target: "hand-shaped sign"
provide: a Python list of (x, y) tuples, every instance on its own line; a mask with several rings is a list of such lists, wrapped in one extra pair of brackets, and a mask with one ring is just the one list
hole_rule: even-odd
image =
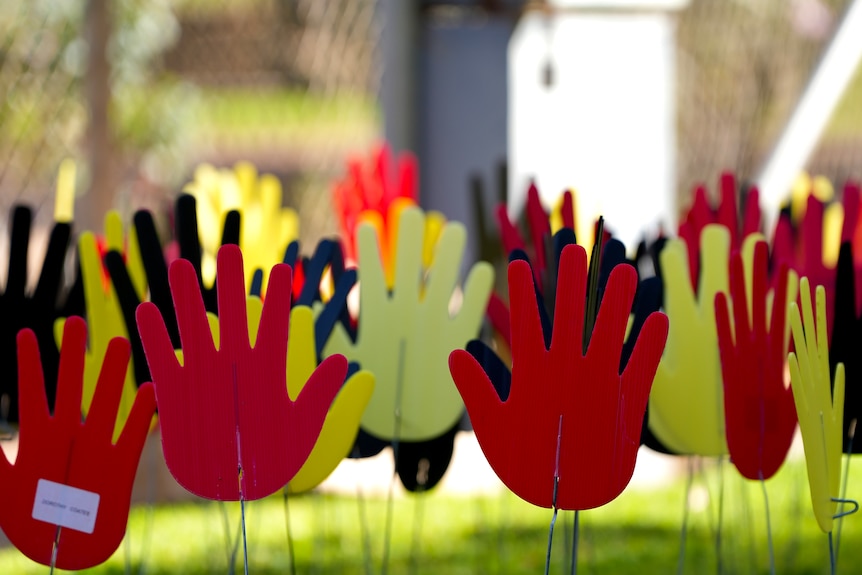
[(513, 362), (510, 394), (503, 400), (478, 361), (468, 351), (456, 350), (450, 356), (450, 370), (466, 405), (480, 446), (497, 475), (516, 495), (537, 506), (581, 510), (601, 506), (618, 496), (631, 478), (640, 441), (641, 427), (652, 380), (667, 336), (667, 319), (662, 313), (653, 314), (645, 324), (625, 371), (620, 375), (620, 357), (637, 280), (635, 270), (628, 265), (617, 266), (611, 274), (586, 354), (583, 349), (587, 270), (586, 253), (582, 247), (575, 245), (564, 248), (560, 262), (553, 331), (550, 346), (545, 345), (531, 270), (526, 261), (513, 261), (509, 266)]
[[(170, 338), (175, 348), (180, 348), (180, 340), (175, 310), (169, 284), (167, 264), (151, 213), (142, 209), (133, 216), (134, 225), (130, 235), (139, 252), (150, 300), (161, 313)], [(137, 327), (136, 310), (145, 292), (139, 288), (140, 282), (136, 280), (135, 266), (116, 249), (110, 249), (104, 258), (124, 320), (132, 347), (134, 374), (138, 385), (152, 380)], [(175, 216), (178, 240), (181, 255), (192, 263), (197, 277), (207, 310), (215, 313), (217, 309), (216, 292), (216, 281), (210, 287), (204, 286), (201, 268), (201, 252), (194, 196), (182, 195), (177, 199)], [(224, 244), (237, 244), (239, 237), (239, 218), (237, 212), (229, 212), (225, 219), (222, 240)]]
[[(530, 260), (538, 292), (552, 299), (555, 282), (556, 266), (562, 246), (576, 242), (574, 227), (574, 212), (571, 192), (565, 192), (562, 212), (564, 227), (551, 236), (551, 226), (548, 215), (542, 206), (537, 187), (532, 182), (527, 193), (526, 211), (530, 237), (532, 245), (528, 247), (514, 223), (509, 218), (506, 206), (501, 204), (496, 212), (503, 248), (511, 261), (513, 257)], [(491, 293), (487, 311), (489, 320), (495, 331), (502, 339), (506, 347), (503, 354), (508, 355), (507, 350), (511, 343), (511, 336), (508, 307), (502, 298), (495, 293)], [(555, 251), (557, 259), (550, 263)], [(570, 217), (564, 216), (568, 212)]]
[(575, 199), (575, 193), (571, 190), (566, 190), (558, 201), (551, 213), (550, 217), (551, 229), (553, 233), (564, 227), (571, 229), (577, 233), (577, 218), (578, 216)]
[[(362, 222), (367, 219), (370, 213), (375, 213), (381, 229), (387, 229), (396, 224), (401, 210), (392, 208), (398, 205), (403, 207), (416, 204), (418, 200), (418, 167), (416, 159), (412, 154), (404, 153), (397, 158), (394, 175), (391, 172), (391, 153), (388, 146), (382, 144), (372, 155), (369, 161), (365, 162), (356, 159), (348, 162), (348, 172), (344, 179), (336, 183), (333, 188), (333, 201), (339, 221), (340, 233), (345, 250), (345, 256), (349, 262), (355, 262), (358, 254), (357, 231)], [(386, 240), (381, 236), (383, 252), (388, 254), (386, 247)], [(390, 267), (384, 262), (384, 269)]]
[(357, 273), (355, 269), (345, 269), (341, 247), (339, 242), (325, 239), (319, 242), (312, 257), (301, 260), (298, 256), (299, 248), (297, 241), (290, 245), (296, 248), (285, 255), (285, 262), (292, 266), (295, 272), (300, 268), (303, 272), (294, 276), (293, 292), (294, 292), (293, 306), (321, 306), (315, 320), (314, 337), (318, 359), (322, 358), (323, 349), (336, 323), (340, 323), (352, 339), (356, 337), (352, 319), (347, 304), (347, 299), (356, 282)]
[(442, 232), (426, 282), (422, 277), (422, 253), (425, 216), (417, 207), (402, 211), (397, 242), (394, 289), (391, 294), (387, 286), (373, 227), (361, 226), (359, 232), (360, 315), (357, 339), (352, 343), (340, 324), (336, 326), (325, 349), (326, 354), (341, 353), (375, 374), (375, 390), (362, 421), (363, 428), (379, 438), (417, 441), (434, 438), (448, 431), (462, 416), (464, 406), (447, 370), (446, 358), (452, 350), (463, 346), (477, 335), (493, 280), (493, 269), (485, 262), (474, 265), (466, 282), (460, 311), (454, 317), (449, 314), (450, 301), (456, 283), (467, 234), (460, 224), (448, 223)]
[[(110, 343), (115, 337), (128, 338), (128, 332), (114, 288), (110, 281), (106, 286), (103, 277), (103, 270), (95, 237), (91, 232), (84, 232), (79, 241), (79, 255), (86, 299), (89, 333), (89, 342), (85, 359), (82, 409), (85, 414), (89, 411), (99, 379), (100, 370)], [(125, 422), (132, 410), (137, 390), (133, 369), (129, 366), (125, 379), (119, 406), (114, 434), (114, 439), (118, 438)], [(65, 319), (60, 319), (55, 324), (55, 336), (58, 346), (61, 344)]]
[(741, 220), (738, 214), (736, 180), (732, 173), (723, 173), (720, 178), (720, 202), (716, 211), (711, 208), (706, 196), (706, 189), (703, 185), (696, 188), (694, 201), (690, 209), (683, 217), (679, 229), (679, 236), (685, 241), (688, 248), (689, 269), (692, 286), (696, 288), (699, 275), (698, 255), (701, 242), (701, 234), (706, 226), (712, 224), (719, 224), (725, 227), (730, 235), (730, 244), (732, 249), (739, 249), (743, 240), (749, 235), (758, 232), (761, 224), (761, 215), (758, 190), (754, 187), (747, 195), (745, 208)]
[[(825, 289), (827, 301), (834, 301), (836, 273), (834, 265), (835, 257), (829, 258), (830, 242), (824, 242), (825, 229), (840, 230), (839, 214), (835, 210), (831, 210), (813, 194), (807, 197), (807, 207), (800, 226), (794, 230), (789, 215), (784, 215), (778, 219), (776, 228), (772, 258), (777, 264), (785, 263), (800, 276), (808, 277), (810, 282), (816, 285), (822, 285)], [(827, 311), (827, 326), (832, 327), (833, 308), (829, 307)], [(840, 243), (835, 237), (835, 256)]]
[(111, 442), (129, 357), (129, 343), (119, 338), (112, 340), (107, 347), (92, 405), (85, 421), (81, 420), (81, 400), (87, 335), (85, 322), (77, 316), (66, 321), (60, 358), (56, 408), (52, 417), (47, 404), (38, 343), (32, 330), (23, 329), (17, 337), (20, 393), (20, 444), (18, 457), (13, 465), (0, 455), (0, 526), (13, 544), (30, 559), (46, 565), (50, 564), (55, 543), (57, 547), (56, 566), (62, 569), (79, 570), (100, 564), (111, 556), (124, 537), (128, 515), (133, 481), (155, 406), (153, 388), (148, 384), (139, 389), (130, 415), (116, 443)]
[(255, 500), (273, 493), (286, 485), (303, 465), (316, 442), (328, 411), (345, 378), (347, 364), (343, 356), (328, 358), (314, 372), (294, 402), (288, 395), (286, 378), (292, 273), (286, 264), (275, 265), (271, 273), (269, 294), (262, 308), (259, 331), (253, 348), (250, 344), (242, 256), (238, 247), (227, 245), (220, 248), (217, 264), (220, 343), (214, 344), (195, 271), (189, 261), (177, 260), (170, 267), (170, 281), (182, 343), (183, 361), (179, 363), (159, 310), (151, 302), (142, 303), (137, 312), (139, 329), (158, 398), (163, 448), (169, 470), (183, 487), (201, 497), (220, 500)]
[(137, 227), (133, 224), (125, 233), (122, 219), (118, 211), (110, 210), (105, 217), (105, 231), (104, 238), (97, 239), (100, 257), (99, 261), (106, 289), (110, 282), (110, 275), (103, 261), (104, 255), (111, 250), (122, 254), (132, 285), (139, 298), (143, 299), (147, 290), (147, 279), (137, 234)]
[(551, 238), (551, 229), (548, 215), (541, 204), (537, 187), (532, 182), (528, 190), (526, 209), (532, 243), (532, 250), (528, 251), (525, 243), (517, 229), (510, 219), (505, 205), (500, 205), (497, 210), (497, 217), (505, 252), (510, 253), (514, 250), (519, 249), (527, 252), (535, 263), (533, 267), (535, 279), (538, 285), (542, 285), (542, 278), (547, 265), (546, 250), (546, 238)]
[[(318, 438), (306, 461), (289, 483), (288, 490), (292, 493), (299, 493), (310, 490), (320, 484), (350, 452), (359, 430), (360, 420), (374, 389), (374, 376), (364, 369), (349, 377), (333, 401), (322, 427)], [(313, 313), (310, 307), (298, 306), (291, 311), (291, 335), (288, 345), (287, 384), (290, 397), (295, 400), (312, 377), (317, 366), (317, 351), (315, 347), (315, 327)]]
[[(768, 312), (768, 246), (759, 236), (751, 235), (744, 241), (743, 253), (737, 252), (732, 256), (730, 272), (731, 302), (725, 293), (717, 293), (715, 301), (715, 309), (724, 388), (724, 401), (727, 442), (731, 460), (744, 477), (754, 480), (765, 480), (775, 474), (784, 461), (793, 439), (797, 421), (792, 389), (785, 384), (784, 371), (788, 348), (786, 318), (789, 301), (795, 301), (796, 277), (784, 267)], [(746, 290), (746, 275), (752, 278), (751, 287)]]
[[(177, 198), (175, 206), (175, 232), (180, 258), (188, 260), (194, 268), (207, 311), (217, 313), (217, 281), (215, 277), (215, 270), (205, 270), (205, 251), (203, 250), (195, 198), (187, 194), (182, 194)], [(231, 210), (224, 215), (222, 230), (221, 245), (233, 244), (239, 246), (241, 225), (239, 211)], [(153, 265), (157, 265), (160, 258), (150, 257), (142, 251), (146, 267), (148, 259)], [(139, 236), (143, 250), (144, 240)]]
[[(333, 402), (314, 447), (303, 465), (286, 487), (292, 493), (300, 493), (312, 489), (324, 480), (349, 453), (357, 435), (360, 419), (374, 388), (373, 375), (367, 371), (358, 371), (349, 376)], [(295, 400), (318, 366), (316, 358), (314, 312), (308, 306), (296, 306), (291, 311), (290, 327), (291, 335), (288, 343), (287, 360), (287, 389), (291, 400)], [(251, 346), (255, 345), (264, 303), (258, 296), (250, 296), (246, 299), (248, 330)], [(220, 342), (220, 331), (218, 317), (208, 311), (207, 317), (213, 340), (218, 348)], [(183, 360), (182, 350), (176, 350), (177, 357)]]
[(823, 203), (831, 202), (835, 197), (834, 189), (830, 180), (822, 175), (813, 177), (807, 172), (801, 171), (790, 187), (790, 196), (786, 201), (784, 210), (792, 219), (794, 226), (804, 219), (809, 198), (813, 197)]
[(252, 275), (258, 270), (262, 271), (265, 286), (270, 267), (280, 262), (286, 246), (298, 236), (299, 220), (294, 209), (282, 207), (282, 188), (278, 178), (270, 174), (264, 174), (259, 177), (255, 166), (248, 162), (238, 162), (233, 170), (225, 169), (218, 170), (206, 163), (196, 168), (194, 181), (188, 184), (184, 190), (197, 198), (197, 214), (202, 241), (204, 280), (211, 283), (215, 270), (215, 258), (219, 245), (222, 221), (230, 211), (238, 211), (242, 222), (239, 244), (242, 250), (246, 269), (246, 283), (250, 284)]
[(836, 506), (834, 499), (839, 496), (842, 436), (842, 418), (845, 384), (843, 364), (838, 363), (835, 369), (834, 381), (830, 382), (830, 373), (826, 326), (826, 291), (821, 285), (816, 287), (816, 318), (811, 306), (811, 296), (808, 278), (803, 277), (800, 283), (802, 318), (798, 307), (794, 301), (790, 307), (791, 327), (796, 351), (788, 354), (792, 388), (804, 445), (813, 510), (819, 526), (826, 533), (831, 532)]
[(8, 270), (5, 287), (0, 298), (0, 363), (7, 371), (6, 376), (0, 379), (0, 395), (7, 395), (10, 401), (7, 422), (14, 423), (18, 421), (18, 390), (15, 384), (17, 373), (17, 357), (15, 353), (16, 336), (21, 329), (30, 328), (36, 336), (43, 368), (49, 410), (53, 408), (57, 382), (57, 370), (59, 355), (54, 339), (54, 322), (63, 313), (57, 303), (58, 297), (63, 291), (63, 273), (64, 263), (70, 240), (71, 228), (68, 223), (54, 223), (35, 292), (27, 293), (27, 268), (32, 214), (29, 208), (17, 206), (12, 214)]
[(700, 285), (696, 296), (691, 287), (685, 243), (681, 240), (670, 240), (660, 256), (665, 286), (665, 309), (670, 322), (670, 330), (664, 355), (658, 369), (650, 398), (649, 426), (660, 442), (678, 454), (724, 455), (727, 451), (725, 436), (721, 365), (717, 340), (714, 304), (716, 293), (728, 291), (729, 231), (723, 226), (713, 224), (705, 227), (701, 237), (700, 264)]

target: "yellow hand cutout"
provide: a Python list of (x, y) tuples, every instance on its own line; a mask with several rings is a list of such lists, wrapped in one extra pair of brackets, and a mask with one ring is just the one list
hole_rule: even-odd
[(670, 240), (660, 255), (665, 284), (665, 310), (670, 321), (668, 340), (652, 389), (649, 405), (649, 426), (659, 440), (675, 453), (711, 456), (727, 454), (724, 423), (723, 384), (716, 329), (714, 300), (718, 292), (729, 292), (729, 258), (730, 240), (729, 231), (721, 225), (714, 224), (705, 227), (701, 236), (701, 276), (697, 295), (692, 291), (685, 242), (679, 239)]
[(493, 268), (484, 261), (474, 265), (467, 279), (460, 309), (454, 316), (449, 313), (449, 304), (456, 286), (466, 241), (466, 230), (460, 223), (451, 222), (443, 226), (431, 266), (425, 275), (423, 268), (423, 243), (426, 236), (427, 218), (420, 208), (411, 207), (401, 211), (395, 250), (394, 281), (390, 290), (375, 228), (365, 223), (358, 228), (358, 245), (360, 293), (360, 318), (357, 340), (353, 343), (341, 325), (337, 324), (324, 350), (326, 355), (341, 353), (375, 374), (375, 392), (362, 419), (363, 429), (381, 438), (421, 441), (440, 436), (452, 427), (462, 415), (463, 403), (449, 373), (448, 357), (452, 350), (463, 347), (478, 334), (493, 282)]
[[(397, 198), (390, 204), (387, 214), (388, 227), (384, 220), (382, 214), (376, 210), (367, 210), (360, 213), (358, 217), (357, 234), (360, 225), (364, 224), (371, 225), (375, 230), (380, 242), (380, 250), (387, 286), (392, 289), (395, 279), (395, 254), (399, 232), (399, 224), (401, 215), (404, 210), (416, 206), (415, 202), (409, 198)], [(432, 263), (436, 247), (446, 223), (446, 217), (439, 211), (428, 211), (425, 215), (422, 260), (423, 269), (428, 269)]]
[(816, 318), (811, 306), (810, 288), (808, 278), (803, 277), (800, 283), (802, 315), (795, 301), (790, 304), (791, 327), (796, 351), (789, 354), (789, 364), (792, 388), (804, 445), (812, 505), (817, 522), (822, 531), (830, 533), (837, 505), (832, 499), (839, 497), (845, 381), (844, 365), (839, 362), (834, 378), (834, 391), (830, 379), (826, 319), (826, 293), (822, 286), (816, 286)]
[(282, 190), (280, 182), (275, 176), (264, 174), (259, 177), (256, 168), (248, 162), (240, 162), (231, 170), (218, 170), (208, 165), (199, 166), (195, 173), (195, 180), (186, 186), (185, 191), (195, 196), (197, 203), (198, 226), (203, 250), (202, 267), (205, 283), (212, 284), (215, 271), (215, 256), (221, 243), (222, 223), (227, 212), (234, 210), (240, 211), (241, 221), (240, 247), (243, 253), (246, 273), (246, 286), (250, 284), (256, 269), (263, 270), (264, 292), (270, 267), (281, 262), (288, 244), (298, 237), (299, 219), (294, 209), (282, 207)]
[(54, 221), (64, 223), (71, 223), (74, 218), (75, 186), (76, 172), (76, 165), (74, 160), (67, 158), (61, 162), (58, 173), (55, 196), (55, 206)]
[[(95, 236), (90, 232), (85, 232), (79, 239), (79, 255), (86, 303), (88, 330), (88, 346), (85, 358), (84, 377), (82, 399), (82, 410), (84, 414), (89, 412), (101, 369), (110, 340), (116, 337), (128, 338), (128, 333), (121, 308), (112, 283), (105, 283), (103, 268)], [(113, 435), (115, 442), (132, 410), (137, 390), (134, 378), (134, 370), (130, 360), (127, 370)], [(54, 326), (55, 341), (61, 345), (65, 319), (58, 319)]]
[[(329, 410), (319, 437), (308, 459), (287, 486), (290, 493), (300, 493), (314, 488), (327, 478), (341, 461), (348, 456), (357, 436), (361, 418), (373, 393), (374, 377), (368, 370), (362, 370), (350, 377), (339, 392)], [(291, 311), (291, 335), (288, 345), (288, 392), (292, 399), (298, 396), (317, 364), (314, 331), (314, 316), (310, 307), (298, 306)]]

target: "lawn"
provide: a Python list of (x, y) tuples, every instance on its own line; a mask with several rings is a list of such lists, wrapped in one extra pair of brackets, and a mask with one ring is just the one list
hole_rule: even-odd
[[(426, 574), (491, 573), (510, 574), (543, 572), (551, 511), (535, 508), (508, 493), (470, 497), (433, 493), (394, 498), (389, 572)], [(677, 573), (686, 476), (659, 488), (631, 488), (606, 507), (581, 513), (578, 573), (641, 574)], [(729, 574), (770, 573), (761, 484), (743, 480), (729, 463), (696, 475), (691, 493), (684, 573), (696, 574), (720, 572)], [(239, 505), (202, 502), (132, 510), (128, 540), (107, 563), (86, 573), (113, 574), (127, 573), (170, 574), (228, 573), (230, 550), (225, 538), (225, 512), (235, 537)], [(290, 498), (289, 507), (297, 573), (382, 573), (387, 499), (312, 494)], [(787, 465), (768, 483), (777, 574), (829, 574), (827, 537), (818, 530), (809, 503), (804, 465), (799, 460)], [(290, 572), (283, 499), (280, 495), (246, 505), (250, 574), (281, 574)], [(849, 516), (843, 528), (838, 573), (858, 573), (862, 558), (862, 516)], [(550, 573), (568, 573), (573, 513), (561, 513), (557, 521)], [(30, 562), (14, 549), (0, 551), (0, 573), (44, 574), (47, 568)], [(858, 485), (862, 465), (857, 459), (850, 469), (850, 485)], [(717, 554), (719, 500), (722, 499), (721, 554)], [(236, 560), (236, 572), (242, 573), (242, 547)], [(131, 549), (130, 571), (125, 570), (129, 544)], [(141, 546), (149, 548), (143, 566)]]
[(380, 110), (372, 96), (344, 91), (328, 95), (309, 93), (298, 89), (278, 88), (209, 87), (199, 91), (197, 120), (191, 140), (200, 144), (214, 141), (224, 141), (235, 147), (260, 145), (294, 147), (299, 146), (310, 147), (331, 146), (336, 143), (340, 146), (364, 146), (376, 137), (380, 126)]

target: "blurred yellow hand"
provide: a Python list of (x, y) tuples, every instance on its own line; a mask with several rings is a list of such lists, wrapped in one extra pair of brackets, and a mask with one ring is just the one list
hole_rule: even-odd
[(437, 437), (451, 429), (463, 413), (463, 403), (449, 372), (448, 357), (452, 350), (463, 347), (478, 334), (493, 282), (493, 268), (484, 261), (473, 266), (466, 281), (460, 310), (454, 315), (450, 314), (449, 307), (457, 282), (466, 241), (466, 231), (463, 225), (452, 221), (443, 226), (430, 267), (425, 274), (423, 261), (429, 218), (418, 208), (411, 207), (401, 210), (395, 246), (394, 280), (391, 289), (386, 276), (381, 246), (374, 226), (362, 224), (358, 231), (360, 298), (358, 335), (354, 343), (341, 325), (336, 325), (324, 349), (325, 356), (340, 353), (375, 374), (375, 392), (362, 419), (363, 428), (380, 438), (421, 441)]
[(715, 295), (729, 290), (729, 263), (730, 233), (724, 226), (713, 224), (705, 227), (701, 237), (701, 277), (697, 295), (692, 291), (685, 242), (679, 239), (670, 240), (660, 255), (665, 284), (665, 310), (670, 321), (668, 341), (652, 389), (649, 405), (649, 426), (659, 440), (675, 453), (711, 456), (727, 454), (724, 424), (723, 386), (715, 317)]
[(839, 362), (834, 378), (834, 390), (830, 378), (826, 316), (826, 292), (822, 286), (816, 286), (816, 317), (811, 305), (809, 278), (803, 277), (800, 283), (802, 311), (794, 300), (790, 305), (791, 328), (796, 351), (788, 354), (792, 388), (804, 445), (812, 505), (816, 519), (821, 530), (827, 533), (831, 531), (837, 504), (833, 499), (839, 497), (845, 382), (844, 366)]
[[(79, 239), (79, 256), (86, 303), (88, 331), (88, 345), (85, 361), (82, 401), (82, 410), (84, 414), (88, 413), (92, 402), (101, 369), (110, 340), (116, 337), (130, 338), (114, 286), (106, 279), (96, 238), (92, 232), (84, 232)], [(131, 411), (137, 390), (135, 382), (133, 364), (129, 362), (114, 431), (114, 441), (118, 437)], [(129, 272), (139, 298), (143, 298), (146, 287), (144, 272), (136, 240), (133, 235), (129, 239), (126, 255)], [(106, 242), (108, 249), (122, 250), (123, 242), (122, 224), (117, 212), (110, 212), (106, 218)], [(55, 340), (60, 347), (65, 322), (64, 318), (56, 321), (54, 327)]]
[(277, 263), (281, 263), (285, 250), (290, 242), (298, 238), (299, 228), (299, 217), (293, 209), (282, 207), (282, 189), (279, 180), (270, 174), (264, 174), (259, 177), (255, 166), (247, 162), (238, 162), (233, 169), (218, 170), (206, 163), (196, 168), (194, 180), (183, 189), (196, 197), (199, 230), (203, 252), (202, 261), (202, 271), (205, 283), (211, 284), (215, 274), (215, 256), (221, 243), (221, 226), (225, 216), (230, 210), (237, 210), (241, 217), (240, 247), (243, 253), (246, 273), (246, 285), (250, 286), (253, 275), (257, 269), (262, 269), (264, 292), (270, 268)]

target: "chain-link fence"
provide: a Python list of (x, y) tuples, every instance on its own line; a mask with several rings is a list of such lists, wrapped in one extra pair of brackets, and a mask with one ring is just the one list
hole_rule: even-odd
[[(0, 89), (4, 94), (0, 109), (0, 195), (4, 214), (12, 203), (23, 201), (38, 207), (51, 207), (57, 168), (65, 156), (77, 159), (79, 194), (100, 182), (110, 186), (111, 203), (127, 212), (142, 206), (160, 210), (191, 176), (194, 165), (204, 161), (227, 167), (240, 160), (251, 160), (263, 171), (274, 172), (287, 183), (286, 202), (303, 210), (304, 234), (315, 237), (331, 226), (323, 206), (328, 199), (328, 181), (338, 173), (348, 152), (361, 150), (379, 136), (379, 115), (375, 99), (378, 77), (375, 65), (376, 30), (374, 0), (252, 0), (207, 2), (194, 0), (125, 0), (76, 3), (48, 0), (10, 0), (0, 12)], [(104, 50), (109, 70), (102, 91), (85, 70), (92, 70), (99, 23), (93, 12), (107, 13), (109, 37)], [(93, 104), (101, 100), (108, 102), (107, 126), (97, 127)], [(91, 191), (81, 203), (75, 218), (96, 227), (80, 206), (93, 205), (102, 211)], [(109, 174), (99, 174), (95, 156), (111, 166)], [(49, 218), (50, 208), (40, 213)], [(100, 129), (105, 137), (99, 146)]]
[[(381, 73), (376, 57), (381, 29), (377, 0), (131, 0), (71, 2), (60, 0), (5, 0), (0, 13), (0, 208), (6, 214), (11, 203), (23, 200), (35, 206), (50, 205), (57, 168), (64, 156), (78, 159), (80, 191), (87, 190), (95, 178), (106, 177), (114, 205), (128, 211), (141, 206), (159, 209), (188, 181), (197, 162), (210, 162), (224, 167), (244, 158), (281, 177), (286, 185), (286, 202), (302, 210), (302, 238), (309, 241), (334, 228), (329, 218), (329, 180), (341, 170), (347, 154), (365, 148), (380, 135), (381, 117), (376, 97)], [(849, 0), (694, 0), (678, 16), (678, 188), (685, 194), (696, 181), (714, 182), (719, 171), (729, 168), (750, 179), (768, 155)], [(862, 72), (846, 95), (811, 161), (811, 170), (839, 180), (862, 175)], [(92, 7), (108, 8), (109, 38), (104, 49), (110, 70), (101, 85), (109, 91), (110, 103), (101, 148), (93, 125), (100, 84), (87, 73), (98, 55), (91, 47), (98, 32)], [(94, 157), (113, 167), (107, 176), (94, 173)]]
[[(678, 25), (678, 122), (679, 132), (678, 185), (684, 197), (697, 182), (707, 182), (713, 187), (721, 170), (732, 169), (745, 179), (754, 178), (770, 153), (849, 2), (844, 0), (692, 0), (690, 6), (680, 14)], [(862, 69), (861, 65), (856, 78), (842, 99), (809, 164), (810, 171), (828, 176), (839, 183), (849, 176), (862, 177)]]
[(203, 115), (193, 153), (195, 162), (206, 161), (228, 166), (239, 159), (249, 159), (262, 170), (277, 174), (287, 185), (287, 201), (302, 211), (303, 219), (300, 232), (305, 240), (317, 238), (323, 230), (334, 231), (329, 216), (329, 182), (342, 170), (347, 154), (361, 151), (379, 136), (379, 116), (375, 99), (379, 79), (375, 55), (379, 33), (376, 25), (374, 0), (250, 0), (243, 2), (188, 3), (178, 8), (183, 33), (178, 43), (165, 55), (166, 68), (197, 86), (201, 94)]

